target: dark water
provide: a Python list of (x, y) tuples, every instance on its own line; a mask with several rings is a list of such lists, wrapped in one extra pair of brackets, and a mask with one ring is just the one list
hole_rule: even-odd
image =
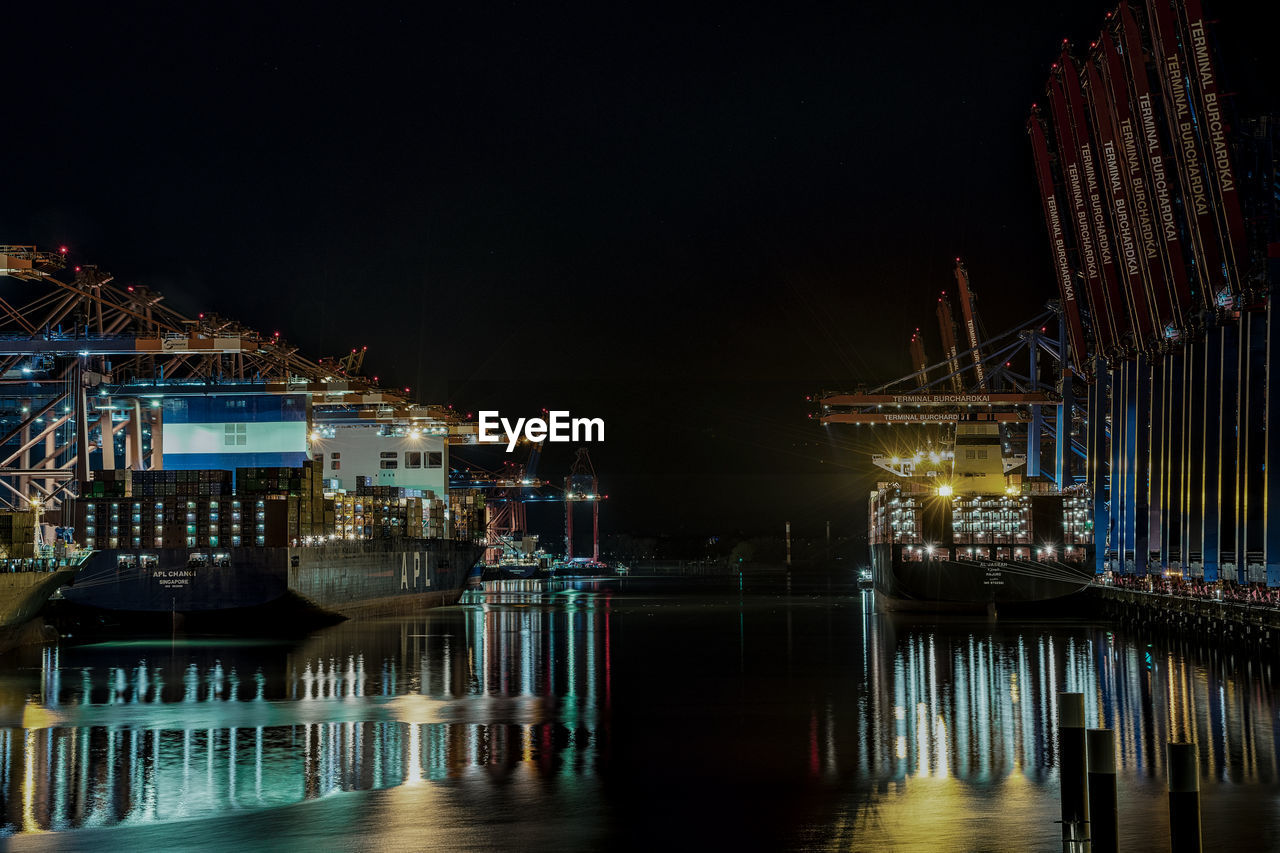
[(638, 598), (569, 594), (538, 601), (464, 605), (411, 620), (341, 624), (295, 644), (215, 643), (68, 645), (4, 659), (0, 676), (0, 845), (16, 850), (209, 849), (541, 849), (1058, 850), (1054, 691), (1084, 691), (1089, 722), (1117, 729), (1124, 849), (1160, 849), (1168, 844), (1162, 744), (1173, 738), (1199, 743), (1205, 840), (1209, 849), (1280, 850), (1277, 714), (1270, 663), (1077, 623), (912, 622), (874, 615), (867, 599), (752, 596)]

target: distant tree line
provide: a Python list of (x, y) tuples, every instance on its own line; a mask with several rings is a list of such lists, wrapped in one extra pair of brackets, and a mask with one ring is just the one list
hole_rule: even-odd
[[(645, 562), (695, 561), (723, 565), (767, 564), (780, 565), (786, 561), (786, 542), (782, 536), (763, 536), (740, 533), (725, 535), (660, 534), (650, 535), (616, 533), (605, 536), (602, 542), (602, 556), (605, 560), (630, 565)], [(825, 538), (792, 539), (792, 565), (808, 565), (866, 562), (865, 543), (841, 536), (828, 543)]]

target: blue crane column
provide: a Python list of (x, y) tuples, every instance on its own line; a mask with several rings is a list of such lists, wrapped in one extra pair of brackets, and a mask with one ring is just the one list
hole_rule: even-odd
[(1188, 577), (1197, 578), (1203, 577), (1205, 572), (1205, 550), (1202, 521), (1205, 474), (1207, 466), (1203, 449), (1207, 402), (1204, 392), (1206, 361), (1201, 351), (1206, 345), (1202, 339), (1187, 345), (1183, 361), (1183, 384), (1188, 390), (1182, 414), (1184, 437), (1180, 455), (1184, 461), (1185, 480), (1180, 515), (1183, 569)]
[(1280, 587), (1280, 377), (1272, 373), (1273, 366), (1280, 365), (1280, 318), (1276, 317), (1274, 294), (1268, 301), (1266, 312), (1267, 338), (1266, 349), (1265, 422), (1268, 426), (1265, 433), (1264, 496), (1265, 533), (1263, 543), (1267, 587)]
[(1221, 382), (1224, 346), (1222, 327), (1214, 326), (1207, 330), (1197, 356), (1203, 363), (1199, 384), (1192, 387), (1202, 396), (1201, 441), (1192, 449), (1203, 457), (1203, 463), (1199, 494), (1195, 496), (1201, 506), (1201, 533), (1200, 538), (1204, 577), (1206, 582), (1217, 582), (1221, 576), (1221, 543), (1222, 511), (1219, 486), (1221, 476), (1223, 421), (1221, 399)]
[(1183, 509), (1185, 482), (1182, 461), (1186, 437), (1183, 416), (1187, 403), (1188, 391), (1185, 379), (1186, 352), (1175, 349), (1166, 354), (1166, 384), (1162, 417), (1165, 453), (1159, 463), (1162, 469), (1163, 480), (1162, 487), (1164, 514), (1160, 541), (1161, 561), (1169, 570), (1181, 572), (1182, 568), (1182, 529), (1180, 519)]
[(1266, 429), (1265, 416), (1268, 342), (1267, 337), (1267, 313), (1260, 311), (1242, 309), (1240, 324), (1241, 331), (1237, 437), (1238, 441), (1237, 502), (1237, 572), (1241, 583), (1264, 581), (1264, 551), (1265, 455)]
[(1109, 512), (1107, 534), (1107, 549), (1109, 558), (1114, 554), (1113, 570), (1123, 574), (1129, 574), (1130, 570), (1125, 560), (1124, 523), (1125, 478), (1124, 441), (1125, 425), (1125, 380), (1124, 361), (1110, 368), (1110, 389), (1109, 403), (1110, 421)]
[[(1031, 410), (1031, 421), (1028, 429), (1027, 448), (1027, 475), (1032, 478), (1040, 476), (1040, 454), (1041, 434), (1043, 427), (1040, 405), (1032, 405)], [(1029, 361), (1031, 384), (1031, 389), (1034, 393), (1040, 390), (1040, 383), (1038, 369), (1038, 359), (1039, 337), (1038, 333), (1032, 331), (1029, 341)]]
[(1062, 404), (1058, 407), (1056, 417), (1056, 435), (1054, 469), (1058, 489), (1064, 489), (1071, 485), (1070, 461), (1072, 452), (1072, 430), (1074, 401), (1071, 350), (1068, 343), (1065, 311), (1058, 311), (1059, 333), (1058, 338)]
[(1102, 574), (1106, 568), (1108, 536), (1110, 527), (1109, 506), (1107, 435), (1106, 415), (1109, 397), (1108, 390), (1110, 375), (1103, 360), (1100, 356), (1095, 361), (1095, 380), (1089, 387), (1087, 434), (1088, 452), (1086, 461), (1088, 482), (1092, 501), (1093, 534), (1095, 546), (1095, 574)]
[(1128, 427), (1126, 431), (1128, 483), (1126, 494), (1127, 501), (1125, 510), (1126, 546), (1132, 550), (1136, 574), (1143, 575), (1148, 574), (1148, 509), (1147, 492), (1149, 485), (1147, 474), (1149, 462), (1149, 437), (1150, 411), (1149, 362), (1146, 356), (1140, 354), (1127, 364), (1130, 376), (1127, 412)]
[(1146, 525), (1148, 548), (1158, 553), (1158, 570), (1163, 571), (1168, 568), (1168, 556), (1163, 547), (1162, 531), (1168, 509), (1163, 496), (1164, 480), (1164, 467), (1163, 462), (1168, 451), (1164, 423), (1166, 404), (1167, 373), (1169, 361), (1167, 354), (1150, 363), (1148, 371), (1150, 387), (1147, 412), (1148, 423), (1144, 430), (1148, 436), (1149, 446), (1149, 461), (1146, 480), (1147, 512), (1145, 517), (1139, 517), (1138, 525)]
[(1239, 367), (1239, 330), (1236, 324), (1222, 323), (1220, 330), (1222, 345), (1218, 384), (1212, 390), (1216, 398), (1216, 406), (1221, 425), (1216, 450), (1219, 466), (1216, 495), (1219, 507), (1219, 559), (1222, 579), (1237, 582), (1238, 562), (1234, 551), (1236, 531), (1237, 414), (1236, 401)]

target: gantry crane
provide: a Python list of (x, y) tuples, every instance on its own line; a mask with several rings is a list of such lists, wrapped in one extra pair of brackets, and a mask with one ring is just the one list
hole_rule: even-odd
[(592, 508), (592, 533), (593, 537), (592, 560), (595, 564), (600, 562), (599, 515), (600, 501), (605, 497), (599, 494), (598, 478), (590, 459), (588, 448), (582, 447), (578, 449), (569, 475), (565, 480), (565, 495), (566, 561), (574, 560), (573, 523), (574, 507), (576, 503), (587, 502)]
[[(174, 382), (192, 388), (220, 382), (254, 382), (263, 392), (310, 395), (315, 417), (358, 417), (364, 420), (408, 419), (445, 430), (454, 444), (476, 430), (445, 407), (415, 405), (405, 395), (380, 388), (375, 381), (357, 375), (363, 352), (338, 376), (331, 366), (308, 360), (278, 332), (265, 334), (211, 312), (188, 317), (166, 306), (163, 295), (142, 285), (119, 285), (114, 276), (94, 265), (72, 266), (67, 280), (67, 249), (49, 252), (27, 245), (0, 245), (0, 274), (18, 283), (0, 293), (0, 376), (5, 378), (0, 404), (0, 507), (27, 507), (35, 500), (52, 509), (89, 477), (89, 452), (100, 449), (105, 467), (145, 468), (161, 464), (163, 448), (160, 397)], [(124, 460), (115, 457), (115, 437), (124, 433)], [(144, 457), (143, 435), (148, 436), (152, 450)]]
[[(1073, 480), (1071, 456), (1084, 457), (1084, 445), (1072, 437), (1076, 405), (1066, 351), (1067, 319), (1057, 304), (1026, 323), (985, 340), (981, 338), (981, 323), (974, 308), (966, 270), (957, 258), (956, 274), (961, 290), (969, 348), (959, 353), (955, 350), (954, 323), (945, 291), (937, 301), (937, 314), (943, 339), (944, 360), (925, 365), (918, 330), (911, 343), (912, 373), (882, 385), (849, 393), (820, 393), (816, 398), (820, 408), (813, 414), (822, 424), (889, 425), (911, 424), (952, 426), (964, 420), (1027, 425), (1027, 474), (1039, 477), (1042, 433), (1056, 440), (1053, 475), (1063, 487)], [(875, 463), (902, 476), (902, 467), (923, 464), (912, 452), (877, 457)], [(1040, 361), (1046, 355), (1060, 366), (1060, 382), (1042, 382)], [(1053, 407), (1057, 417), (1044, 418), (1044, 407)], [(1047, 333), (1051, 322), (1058, 331), (1057, 339)]]

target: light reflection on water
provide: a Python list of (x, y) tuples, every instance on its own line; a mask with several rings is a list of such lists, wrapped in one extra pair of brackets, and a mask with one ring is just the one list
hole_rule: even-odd
[(1133, 818), (1124, 831), (1135, 849), (1168, 830), (1163, 795), (1163, 745), (1170, 739), (1194, 739), (1200, 747), (1206, 834), (1264, 848), (1277, 840), (1277, 719), (1270, 664), (1196, 647), (1177, 647), (1091, 625), (913, 621), (874, 615), (867, 600), (736, 596), (639, 600), (580, 594), (536, 603), (523, 599), (432, 611), (415, 620), (343, 624), (296, 644), (199, 643), (68, 646), (35, 651), (0, 670), (0, 822), (16, 849), (183, 845), (198, 839), (228, 845), (270, 842), (280, 850), (343, 838), (350, 847), (443, 846), (595, 847), (603, 843), (637, 846), (678, 833), (683, 839), (828, 849), (1056, 849), (1055, 692), (1083, 691), (1088, 723), (1116, 728), (1122, 797)]

